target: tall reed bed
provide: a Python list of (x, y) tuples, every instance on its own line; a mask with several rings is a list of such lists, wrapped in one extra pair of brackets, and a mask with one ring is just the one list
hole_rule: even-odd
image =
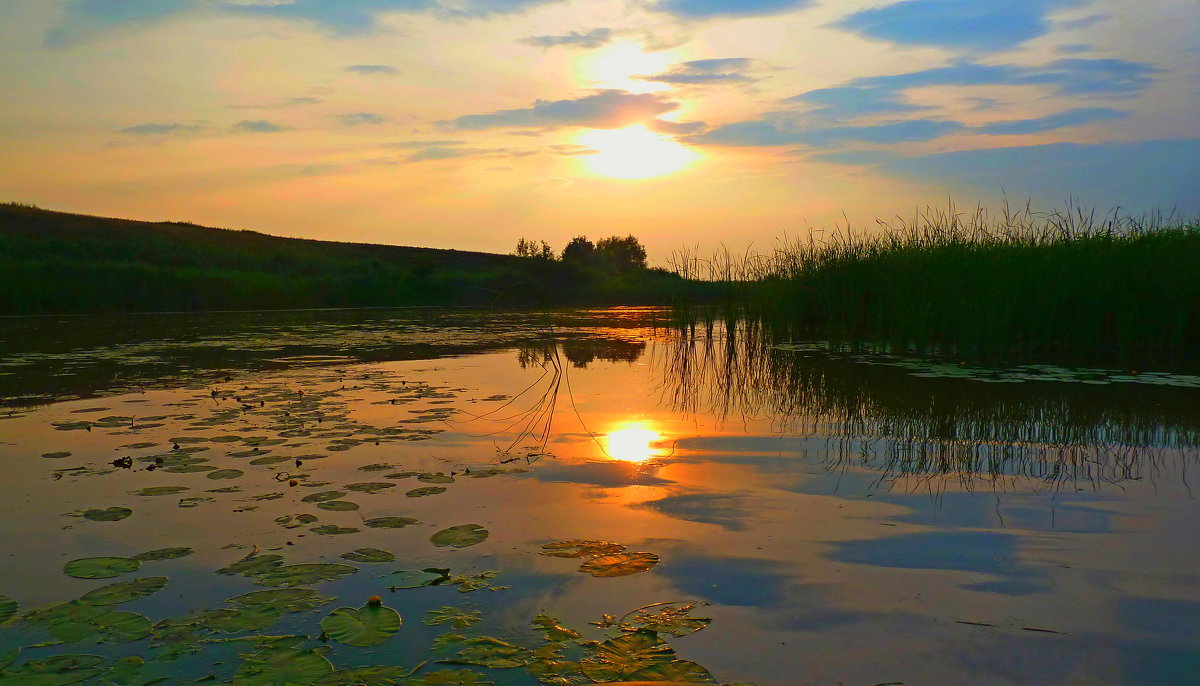
[(822, 340), (855, 348), (870, 347), (921, 354), (936, 351), (968, 360), (1037, 355), (1120, 361), (1130, 364), (1196, 362), (1200, 344), (1200, 223), (1157, 214), (1140, 218), (1115, 214), (1101, 216), (1077, 210), (1039, 214), (1027, 207), (991, 215), (982, 209), (967, 214), (951, 208), (929, 211), (864, 232), (845, 229), (780, 243), (772, 253), (736, 255), (723, 252), (707, 260), (679, 253), (673, 263), (682, 276), (721, 283), (720, 309), (709, 306), (699, 314), (701, 323), (750, 317), (766, 325), (776, 338)]

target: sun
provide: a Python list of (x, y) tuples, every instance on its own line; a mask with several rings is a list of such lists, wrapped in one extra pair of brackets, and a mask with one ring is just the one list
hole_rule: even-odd
[(581, 133), (575, 140), (592, 152), (576, 158), (594, 175), (620, 179), (642, 179), (662, 176), (682, 171), (701, 157), (699, 153), (667, 136), (649, 131), (642, 124), (619, 129), (597, 129)]
[(668, 90), (670, 86), (663, 83), (648, 81), (637, 77), (663, 73), (672, 63), (674, 58), (669, 52), (646, 52), (642, 44), (633, 41), (621, 40), (614, 42), (603, 49), (583, 55), (575, 61), (576, 80), (590, 87), (616, 89), (637, 93), (645, 93)]
[(648, 428), (643, 424), (626, 424), (623, 428), (609, 432), (606, 437), (605, 444), (605, 450), (608, 455), (617, 460), (635, 463), (645, 462), (655, 456), (655, 450), (651, 445), (663, 439), (661, 434)]

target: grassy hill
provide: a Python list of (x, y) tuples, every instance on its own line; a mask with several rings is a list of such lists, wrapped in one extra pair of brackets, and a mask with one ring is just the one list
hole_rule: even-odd
[(282, 238), (245, 230), (218, 229), (177, 222), (154, 223), (62, 213), (19, 204), (0, 204), (0, 315), (27, 314), (415, 305), (449, 305), (514, 306), (664, 302), (680, 279), (660, 270), (635, 270), (618, 273), (557, 260), (465, 251)]

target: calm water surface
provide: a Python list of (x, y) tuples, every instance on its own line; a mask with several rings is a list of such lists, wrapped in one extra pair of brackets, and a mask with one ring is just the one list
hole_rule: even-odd
[[(0, 509), (0, 684), (142, 683), (330, 684), (395, 683), (387, 677), (328, 670), (373, 665), (423, 666), (408, 682), (416, 684), (572, 684), (651, 675), (761, 684), (1200, 684), (1200, 510), (1189, 482), (1200, 444), (1200, 392), (1194, 379), (1158, 371), (1066, 370), (1044, 366), (1002, 371), (768, 346), (742, 331), (685, 336), (656, 324), (666, 314), (647, 308), (542, 314), (409, 310), (0, 320)], [(337, 607), (360, 608), (375, 594), (404, 619), (396, 633), (365, 648), (322, 635), (322, 621)], [(229, 597), (294, 584), (337, 600), (239, 615)], [(128, 556), (191, 547), (107, 578), (78, 578), (77, 559)], [(119, 605), (70, 602), (103, 585), (167, 576), (165, 588), (133, 591)], [(643, 614), (686, 608), (694, 619), (664, 626), (662, 613), (639, 625), (631, 611), (657, 603)], [(281, 579), (275, 571), (307, 562), (346, 565)], [(467, 523), (479, 526), (456, 543), (434, 534)], [(546, 543), (595, 541), (571, 558)], [(667, 642), (675, 655), (636, 649), (630, 640)], [(580, 637), (530, 624), (543, 612)], [(426, 567), (437, 584), (407, 588)], [(382, 517), (402, 518), (400, 528), (376, 527)], [(341, 557), (361, 547), (386, 554)]]

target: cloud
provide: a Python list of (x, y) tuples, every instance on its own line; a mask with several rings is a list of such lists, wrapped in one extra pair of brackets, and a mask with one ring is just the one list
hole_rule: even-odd
[(308, 21), (336, 34), (348, 35), (368, 33), (379, 28), (378, 15), (387, 12), (418, 12), (432, 9), (437, 4), (431, 0), (339, 0), (332, 2), (325, 0), (295, 0), (286, 4), (236, 5), (226, 2), (222, 3), (225, 10), (230, 12)]
[(642, 75), (635, 77), (646, 81), (685, 85), (698, 85), (718, 83), (745, 83), (757, 80), (744, 73), (757, 65), (757, 60), (746, 58), (722, 58), (690, 61), (675, 65), (666, 73), (655, 75)]
[(276, 109), (320, 104), (323, 100), (313, 97), (292, 97), (274, 103), (255, 105), (229, 105), (230, 109)]
[(706, 124), (702, 121), (682, 122), (674, 122), (658, 119), (654, 119), (646, 122), (646, 128), (652, 131), (665, 134), (678, 136), (694, 134), (705, 128)]
[(539, 100), (532, 107), (520, 109), (502, 110), (484, 114), (467, 115), (441, 124), (445, 128), (472, 130), (507, 127), (524, 127), (553, 128), (567, 126), (598, 128), (618, 128), (651, 120), (678, 107), (678, 103), (662, 100), (655, 94), (634, 94), (619, 90), (603, 90), (581, 98), (552, 101)]
[(868, 125), (812, 126), (812, 121), (782, 113), (775, 113), (758, 120), (727, 124), (706, 133), (690, 137), (689, 142), (713, 145), (742, 146), (777, 146), (798, 144), (821, 147), (843, 142), (861, 142), (881, 144), (890, 144), (931, 140), (966, 128), (962, 123), (953, 121), (921, 119), (894, 121)]
[(613, 32), (610, 28), (598, 28), (584, 32), (572, 31), (571, 33), (559, 35), (528, 36), (517, 41), (523, 44), (547, 49), (551, 47), (562, 46), (584, 49), (599, 48), (612, 40)]
[(377, 114), (366, 112), (358, 112), (338, 115), (338, 119), (343, 126), (351, 127), (365, 125), (380, 124), (387, 120), (382, 116)]
[(1094, 59), (1072, 58), (1056, 60), (1043, 65), (1033, 66), (1006, 64), (985, 65), (968, 61), (958, 61), (948, 66), (910, 72), (853, 79), (842, 86), (893, 92), (912, 88), (938, 86), (1041, 85), (1050, 87), (1055, 93), (1063, 95), (1129, 95), (1144, 89), (1153, 82), (1153, 75), (1161, 73), (1162, 69), (1149, 64), (1116, 59)]
[(900, 91), (877, 87), (843, 86), (830, 88), (816, 89), (787, 99), (784, 101), (811, 105), (810, 114), (840, 119), (872, 114), (910, 112), (930, 108), (907, 102)]
[(431, 140), (429, 141), (402, 141), (383, 144), (383, 147), (402, 149), (415, 149), (431, 147), (442, 147), (466, 144), (466, 141), (460, 140)]
[(684, 19), (706, 19), (720, 17), (744, 17), (773, 15), (805, 8), (812, 4), (812, 0), (660, 0), (653, 8), (659, 11), (670, 13)]
[(231, 128), (235, 132), (268, 133), (280, 132), (287, 129), (282, 125), (265, 120), (242, 120)]
[(1010, 135), (1038, 133), (1099, 121), (1124, 118), (1128, 112), (1107, 108), (1074, 108), (1054, 114), (1038, 118), (1002, 121), (982, 126), (977, 129), (980, 133), (991, 135)]
[(400, 73), (396, 68), (385, 65), (361, 64), (363, 65), (350, 65), (344, 68), (347, 71), (362, 75), (374, 75), (393, 76)]
[(44, 46), (51, 48), (67, 48), (92, 37), (125, 27), (149, 25), (198, 7), (198, 0), (72, 0), (66, 4), (63, 22), (48, 30), (44, 37)]
[(159, 123), (147, 123), (120, 129), (120, 133), (137, 136), (178, 136), (200, 134), (212, 128), (205, 124)]
[(1078, 4), (1080, 0), (908, 0), (857, 12), (835, 23), (835, 27), (868, 37), (901, 44), (934, 46), (953, 49), (987, 52), (1010, 49), (1048, 32), (1053, 24), (1045, 17), (1049, 11)]
[(1117, 203), (1130, 212), (1177, 208), (1186, 215), (1200, 214), (1200, 197), (1195, 192), (1195, 179), (1200, 177), (1200, 138), (1090, 144), (1064, 143), (949, 152), (915, 157), (896, 157), (882, 162), (880, 169), (899, 178), (916, 179), (977, 192), (998, 193), (1002, 188), (1012, 197), (1029, 197), (1054, 206), (1073, 196), (1083, 205), (1108, 208)]

